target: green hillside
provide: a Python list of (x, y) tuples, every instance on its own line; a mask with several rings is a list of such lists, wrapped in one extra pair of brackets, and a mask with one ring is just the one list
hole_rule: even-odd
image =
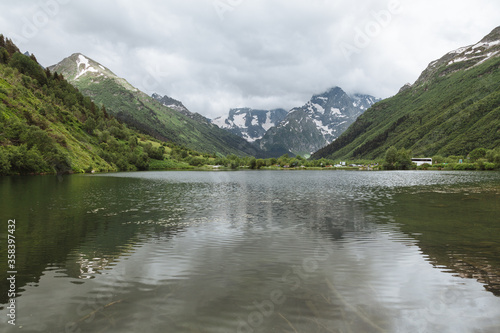
[(335, 141), (314, 154), (313, 158), (375, 159), (383, 157), (389, 147), (411, 149), (414, 156), (433, 156), (466, 155), (476, 148), (492, 149), (500, 146), (500, 42), (500, 28), (496, 28), (479, 43), (453, 51), (433, 62), (429, 66), (412, 86), (404, 86), (396, 96), (377, 103), (361, 116)]
[(85, 97), (60, 75), (43, 69), (37, 62), (35, 57), (21, 54), (12, 41), (0, 36), (0, 175), (39, 173), (56, 173), (127, 170), (145, 170), (151, 168), (179, 168), (188, 167), (190, 159), (199, 158), (201, 162), (206, 162), (209, 157), (172, 144), (163, 143), (127, 127), (107, 113), (105, 108), (97, 107), (89, 97)]
[(60, 73), (86, 96), (89, 96), (97, 105), (104, 105), (109, 113), (129, 125), (160, 140), (171, 141), (195, 150), (211, 153), (246, 155), (259, 155), (258, 149), (243, 139), (217, 127), (201, 116), (191, 113), (187, 115), (167, 107), (144, 93), (135, 88), (122, 78), (118, 77), (108, 69), (91, 59), (77, 53), (70, 56), (56, 65), (49, 67), (51, 71)]

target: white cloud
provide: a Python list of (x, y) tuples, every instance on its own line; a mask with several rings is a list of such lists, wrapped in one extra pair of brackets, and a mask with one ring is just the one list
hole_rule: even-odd
[(146, 92), (165, 94), (180, 100), (191, 110), (210, 117), (226, 114), (230, 107), (289, 108), (302, 105), (311, 95), (337, 85), (350, 92), (368, 93), (380, 97), (387, 97), (396, 93), (403, 84), (414, 81), (427, 64), (450, 50), (476, 42), (498, 25), (499, 2), (483, 0), (474, 2), (445, 0), (441, 1), (378, 0), (362, 1), (209, 0), (173, 1), (101, 1), (42, 0), (0, 3), (0, 33), (15, 39), (21, 48), (34, 53), (43, 65), (51, 65), (76, 52), (81, 52), (101, 63)]

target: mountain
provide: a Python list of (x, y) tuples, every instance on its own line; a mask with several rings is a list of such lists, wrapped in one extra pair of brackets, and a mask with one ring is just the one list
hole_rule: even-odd
[(156, 100), (163, 105), (182, 114), (192, 119), (197, 120), (203, 122), (209, 122), (209, 119), (197, 113), (190, 112), (188, 108), (184, 106), (182, 102), (172, 98), (166, 95), (161, 97), (158, 93), (153, 93), (151, 97)]
[(230, 110), (228, 117), (218, 117), (212, 120), (212, 123), (237, 135), (243, 138), (249, 142), (253, 142), (258, 139), (261, 139), (270, 128), (275, 126), (283, 120), (288, 113), (285, 109), (263, 110), (259, 110), (248, 108), (236, 108)]
[(383, 157), (389, 147), (411, 149), (414, 156), (453, 155), (466, 155), (477, 147), (490, 149), (500, 146), (500, 26), (477, 43), (449, 52), (439, 59), (431, 62), (414, 83), (405, 85), (396, 96), (377, 103), (355, 121), (337, 140), (315, 153), (312, 157), (371, 159)]
[(51, 72), (38, 64), (34, 55), (23, 55), (10, 39), (6, 39), (0, 33), (0, 175), (50, 173), (93, 172), (143, 170), (151, 168), (165, 169), (174, 168), (189, 168), (195, 159), (207, 164), (209, 157), (170, 143), (162, 143), (124, 125), (108, 114), (104, 108), (100, 108), (59, 74)]
[(201, 115), (192, 113), (178, 101), (157, 95), (151, 97), (134, 87), (124, 79), (117, 76), (107, 68), (95, 61), (79, 53), (75, 53), (55, 65), (49, 67), (50, 71), (60, 73), (86, 96), (90, 97), (95, 103), (106, 107), (107, 112), (131, 126), (160, 140), (173, 142), (199, 151), (211, 153), (217, 152), (225, 155), (232, 153), (239, 155), (259, 155), (259, 150), (255, 147), (241, 138), (218, 128)]
[(355, 120), (360, 115), (379, 99), (372, 96), (358, 94), (350, 96), (339, 87), (334, 87), (321, 94), (315, 95), (304, 106), (295, 108), (291, 110), (283, 121), (276, 126), (269, 129), (261, 139), (256, 141), (260, 148), (266, 151), (285, 150), (294, 154), (308, 155), (333, 141), (352, 124)]

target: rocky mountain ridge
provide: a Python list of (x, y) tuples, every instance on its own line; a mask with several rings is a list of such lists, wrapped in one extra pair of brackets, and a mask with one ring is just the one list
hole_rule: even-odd
[(161, 140), (173, 142), (201, 152), (244, 155), (259, 155), (259, 149), (241, 138), (217, 127), (209, 122), (206, 118), (198, 114), (192, 113), (179, 102), (168, 97), (149, 96), (133, 86), (124, 79), (119, 77), (106, 67), (80, 53), (75, 53), (55, 65), (49, 67), (50, 71), (61, 74), (85, 95), (89, 97), (98, 105), (104, 105), (109, 113), (130, 126)]
[(312, 158), (372, 159), (382, 158), (389, 147), (410, 149), (415, 157), (450, 156), (466, 156), (476, 148), (493, 149), (500, 145), (500, 29), (499, 26), (477, 43), (448, 52), (440, 58), (431, 62), (414, 83), (405, 85), (397, 95), (379, 102), (362, 115), (336, 140), (314, 154)]
[(226, 117), (218, 117), (212, 120), (212, 123), (237, 135), (243, 138), (249, 142), (253, 142), (262, 138), (269, 129), (279, 124), (287, 116), (288, 112), (284, 109), (262, 110), (247, 108), (234, 108), (229, 111), (229, 115)]
[(265, 135), (261, 139), (256, 142), (263, 151), (271, 151), (277, 148), (285, 149), (294, 154), (309, 155), (333, 141), (345, 131), (356, 119), (360, 115), (380, 99), (373, 97), (374, 96), (358, 94), (350, 96), (339, 87), (334, 87), (320, 94), (315, 95), (302, 107), (293, 108), (281, 123), (267, 131)]

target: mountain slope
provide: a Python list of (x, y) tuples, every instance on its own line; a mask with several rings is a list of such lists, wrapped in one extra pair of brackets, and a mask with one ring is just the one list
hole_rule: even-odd
[(66, 79), (74, 85), (85, 95), (90, 97), (95, 103), (104, 105), (109, 113), (128, 124), (158, 139), (172, 141), (196, 150), (212, 153), (217, 152), (224, 154), (234, 153), (240, 155), (249, 155), (258, 154), (257, 149), (241, 138), (226, 132), (211, 124), (205, 118), (191, 113), (186, 109), (180, 112), (165, 105), (135, 88), (124, 79), (118, 77), (104, 66), (81, 54), (76, 53), (49, 68), (50, 70), (64, 75)]
[[(60, 75), (42, 68), (33, 55), (23, 55), (13, 43), (0, 34), (0, 175), (55, 173), (61, 174), (68, 173), (145, 170), (150, 169), (187, 169), (216, 161), (215, 155), (202, 154), (187, 148), (159, 141), (128, 127), (106, 112), (104, 107), (100, 108)], [(218, 165), (230, 165), (232, 160), (218, 157)]]
[(212, 120), (212, 123), (237, 135), (243, 138), (249, 142), (253, 142), (258, 139), (261, 139), (266, 132), (272, 127), (276, 126), (278, 124), (285, 118), (288, 113), (285, 109), (263, 110), (259, 110), (248, 108), (236, 108), (230, 110), (228, 117), (219, 117)]
[(165, 96), (161, 96), (155, 93), (153, 93), (151, 97), (156, 100), (164, 106), (176, 111), (194, 120), (204, 123), (210, 123), (209, 119), (203, 116), (198, 113), (193, 113), (183, 105), (183, 103), (166, 95)]
[(378, 100), (372, 96), (366, 95), (355, 95), (351, 97), (344, 92), (341, 88), (335, 87), (321, 94), (315, 95), (304, 106), (292, 109), (284, 120), (277, 126), (271, 129), (257, 142), (262, 149), (266, 151), (270, 151), (280, 148), (295, 154), (306, 155), (317, 150), (336, 139), (340, 134), (346, 130), (351, 123), (368, 108)]
[(414, 156), (453, 155), (465, 155), (477, 147), (494, 148), (500, 146), (500, 26), (477, 43), (448, 53), (441, 58), (430, 63), (413, 85), (405, 85), (396, 96), (379, 102), (361, 116), (335, 141), (314, 154), (313, 158), (327, 157), (332, 158), (381, 158), (390, 146), (412, 150)]
[(152, 142), (142, 145), (138, 138), (143, 135), (124, 126), (115, 119), (106, 114), (105, 110), (98, 108), (89, 98), (84, 96), (61, 76), (44, 69), (36, 62), (36, 57), (23, 55), (11, 42), (0, 34), (0, 174), (58, 173), (147, 169), (149, 165), (149, 154), (156, 156), (164, 153), (165, 146), (160, 151), (150, 146)]

